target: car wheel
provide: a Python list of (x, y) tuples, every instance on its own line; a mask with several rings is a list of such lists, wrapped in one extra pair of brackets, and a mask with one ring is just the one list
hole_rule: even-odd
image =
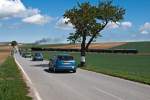
[(48, 69), (49, 72), (53, 71), (53, 70), (50, 66)]
[(56, 71), (56, 69), (54, 67), (53, 70), (54, 74)]
[(76, 70), (73, 70), (73, 73), (76, 73)]

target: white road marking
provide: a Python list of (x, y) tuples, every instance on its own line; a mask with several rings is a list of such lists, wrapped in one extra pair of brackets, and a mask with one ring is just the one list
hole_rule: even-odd
[(95, 90), (96, 88), (96, 90), (105, 94), (114, 98), (118, 100), (123, 100), (123, 99), (115, 95), (101, 89), (94, 87)]
[(37, 99), (38, 100), (42, 100), (38, 92), (34, 86), (31, 80), (24, 70), (20, 64), (16, 59), (14, 56), (14, 58), (16, 63), (21, 70), (25, 77), (29, 83), (32, 89), (33, 89), (33, 93), (34, 92)]

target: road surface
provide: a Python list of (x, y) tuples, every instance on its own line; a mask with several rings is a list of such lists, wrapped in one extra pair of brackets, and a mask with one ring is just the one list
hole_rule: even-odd
[(48, 66), (48, 61), (42, 61), (44, 62), (38, 61), (31, 61), (31, 59), (25, 58), (23, 58), (17, 54), (16, 53), (15, 57), (17, 61), (22, 67), (22, 68), (27, 75), (29, 77), (33, 84), (33, 86), (36, 90), (40, 99), (38, 100), (150, 100), (150, 86), (130, 81), (118, 78), (105, 75), (97, 73), (79, 69), (78, 68), (77, 73), (57, 73), (47, 72)]

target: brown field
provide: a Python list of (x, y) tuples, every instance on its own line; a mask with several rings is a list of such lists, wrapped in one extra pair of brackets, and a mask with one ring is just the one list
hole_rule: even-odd
[[(113, 43), (95, 43), (91, 44), (89, 48), (92, 49), (107, 49), (118, 46), (126, 44), (125, 42), (115, 42)], [(73, 49), (71, 48), (76, 49), (80, 49), (80, 44), (74, 44), (76, 45), (72, 44), (67, 44), (69, 45), (55, 46), (51, 47), (54, 48), (64, 48)]]
[(8, 46), (0, 46), (0, 64), (5, 60), (10, 53), (10, 47)]

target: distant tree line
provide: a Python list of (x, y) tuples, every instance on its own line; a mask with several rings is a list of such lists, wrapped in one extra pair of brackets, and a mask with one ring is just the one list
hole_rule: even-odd
[[(103, 53), (118, 53), (131, 54), (132, 53), (133, 54), (137, 54), (138, 52), (138, 50), (136, 49), (88, 49), (87, 52)], [(81, 50), (79, 49), (69, 49), (55, 48), (31, 48), (32, 51), (59, 51), (72, 52), (81, 52)]]

